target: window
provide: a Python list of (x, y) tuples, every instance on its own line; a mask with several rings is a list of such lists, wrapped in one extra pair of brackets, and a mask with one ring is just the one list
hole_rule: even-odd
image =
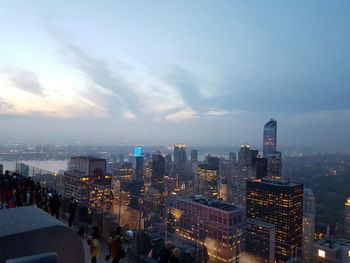
[(325, 258), (325, 251), (320, 249), (318, 249), (318, 256), (324, 258)]

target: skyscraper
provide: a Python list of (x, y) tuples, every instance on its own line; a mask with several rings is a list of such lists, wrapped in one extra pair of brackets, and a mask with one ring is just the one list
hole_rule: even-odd
[(265, 157), (268, 153), (269, 154), (275, 153), (276, 149), (277, 141), (277, 121), (273, 119), (272, 119), (264, 125), (263, 136), (263, 154)]
[(186, 174), (187, 161), (186, 146), (185, 144), (175, 144), (174, 147), (174, 152), (173, 171), (173, 175), (175, 178), (178, 174), (181, 180)]
[(273, 119), (272, 119), (264, 125), (263, 138), (263, 157), (267, 158), (268, 160), (268, 176), (274, 179), (280, 179), (282, 175), (281, 171), (282, 169), (282, 153), (278, 151), (276, 151), (277, 145), (277, 121)]
[(269, 223), (276, 226), (276, 254), (275, 256), (276, 262), (280, 263), (285, 262), (292, 257), (296, 255), (297, 248), (301, 249), (302, 243), (302, 227), (303, 205), (303, 185), (284, 181), (278, 181), (266, 178), (261, 179), (249, 180), (247, 182), (247, 197), (246, 201), (247, 217)]
[(152, 172), (151, 183), (152, 187), (157, 189), (161, 192), (165, 191), (164, 190), (164, 182), (163, 182), (165, 174), (165, 161), (164, 157), (160, 154), (152, 154)]
[(191, 162), (198, 162), (198, 151), (195, 149), (194, 148), (191, 152)]
[(303, 229), (302, 252), (302, 258), (304, 262), (314, 262), (312, 261), (313, 253), (314, 237), (315, 229), (315, 216), (316, 212), (315, 205), (315, 198), (313, 193), (311, 189), (307, 188), (304, 188), (303, 205)]

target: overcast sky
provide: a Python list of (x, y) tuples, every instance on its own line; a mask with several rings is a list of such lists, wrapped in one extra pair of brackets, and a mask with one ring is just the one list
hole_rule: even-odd
[(140, 144), (169, 144), (179, 142), (210, 145), (219, 144), (262, 143), (262, 125), (272, 117), (278, 120), (278, 144), (283, 145), (349, 145), (350, 108), (350, 1), (301, 0), (297, 1), (88, 1), (0, 1), (0, 142), (84, 141), (88, 142)]

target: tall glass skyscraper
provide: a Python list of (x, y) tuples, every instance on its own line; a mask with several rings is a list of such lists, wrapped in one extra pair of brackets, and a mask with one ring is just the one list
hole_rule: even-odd
[(264, 125), (263, 138), (263, 153), (264, 157), (268, 155), (268, 154), (272, 154), (276, 152), (277, 136), (277, 121), (273, 119), (272, 119)]
[(181, 178), (185, 175), (187, 162), (186, 145), (184, 144), (175, 144), (174, 147), (174, 153), (173, 170), (173, 174), (175, 178), (177, 175)]

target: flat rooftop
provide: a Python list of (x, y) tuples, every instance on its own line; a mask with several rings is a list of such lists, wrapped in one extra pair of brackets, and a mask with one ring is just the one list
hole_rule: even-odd
[(341, 247), (345, 247), (349, 248), (350, 246), (350, 240), (344, 239), (338, 239), (334, 240), (326, 239), (322, 239), (324, 240), (317, 241), (315, 245), (327, 248), (326, 247), (330, 249), (337, 249)]
[(219, 200), (207, 198), (207, 197), (200, 195), (190, 195), (186, 196), (179, 196), (178, 199), (187, 201), (199, 203), (203, 205), (212, 207), (226, 211), (230, 212), (231, 211), (237, 210), (237, 207), (231, 204), (223, 202)]
[(277, 179), (267, 178), (263, 178), (261, 179), (253, 179), (250, 181), (256, 182), (260, 182), (266, 184), (274, 185), (279, 186), (283, 186), (290, 187), (302, 185), (301, 184), (293, 182), (292, 182), (285, 180)]

